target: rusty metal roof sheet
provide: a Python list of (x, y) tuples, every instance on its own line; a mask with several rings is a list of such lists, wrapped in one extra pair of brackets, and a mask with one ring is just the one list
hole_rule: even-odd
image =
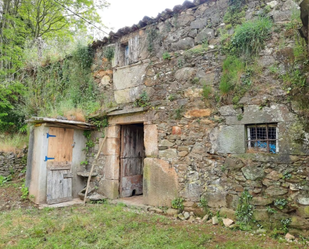
[(169, 9), (165, 9), (163, 12), (159, 13), (157, 17), (155, 18), (151, 18), (147, 16), (146, 16), (137, 24), (132, 25), (134, 26), (129, 27), (125, 27), (120, 29), (115, 33), (111, 31), (109, 34), (109, 37), (105, 37), (101, 40), (95, 41), (92, 43), (92, 47), (95, 48), (111, 43), (117, 39), (127, 34), (135, 31), (153, 23), (166, 20), (174, 15), (183, 11), (187, 9), (195, 7), (200, 5), (211, 0), (194, 0), (193, 2), (189, 1), (186, 0), (182, 5), (177, 5), (172, 9), (174, 10)]
[(51, 118), (41, 117), (32, 117), (31, 119), (27, 120), (26, 119), (26, 123), (37, 124), (42, 124), (44, 123), (48, 125), (49, 126), (55, 127), (68, 128), (86, 130), (91, 130), (96, 129), (96, 126), (92, 124), (84, 122), (71, 120), (67, 120)]

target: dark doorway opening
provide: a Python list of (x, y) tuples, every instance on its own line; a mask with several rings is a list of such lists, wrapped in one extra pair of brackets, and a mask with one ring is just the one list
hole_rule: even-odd
[(133, 124), (131, 125), (121, 125), (121, 137), (120, 160), (120, 197), (128, 197), (136, 195), (143, 195), (143, 164), (145, 156), (144, 141), (144, 124)]

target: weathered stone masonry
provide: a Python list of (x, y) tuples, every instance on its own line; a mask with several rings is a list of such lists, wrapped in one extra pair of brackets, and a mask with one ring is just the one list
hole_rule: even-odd
[[(168, 205), (175, 197), (183, 197), (188, 201), (199, 202), (201, 197), (205, 197), (212, 208), (236, 209), (240, 194), (246, 189), (253, 195), (253, 203), (256, 207), (255, 214), (257, 220), (268, 219), (270, 214), (266, 210), (266, 206), (273, 206), (275, 199), (288, 199), (288, 205), (274, 215), (274, 219), (279, 220), (289, 217), (293, 218), (290, 226), (298, 228), (309, 228), (309, 198), (308, 191), (309, 169), (308, 136), (298, 115), (299, 111), (295, 103), (288, 100), (288, 94), (279, 77), (275, 77), (269, 67), (276, 65), (280, 74), (284, 74), (290, 65), (284, 57), (284, 51), (294, 47), (294, 39), (286, 34), (286, 23), (290, 22), (293, 10), (299, 6), (293, 1), (249, 1), (243, 11), (245, 20), (252, 20), (264, 11), (274, 22), (273, 32), (255, 62), (260, 71), (254, 73), (253, 85), (238, 102), (238, 107), (232, 105), (231, 98), (220, 95), (219, 84), (222, 73), (222, 63), (226, 56), (221, 52), (222, 30), (226, 30), (231, 35), (234, 31), (234, 27), (226, 28), (223, 18), (228, 9), (229, 4), (227, 0), (186, 2), (181, 6), (176, 6), (173, 11), (167, 9), (155, 19), (145, 18), (137, 25), (119, 30), (116, 34), (111, 33), (109, 38), (92, 44), (96, 51), (93, 69), (94, 77), (104, 95), (106, 103), (105, 110), (109, 119), (109, 126), (106, 132), (107, 142), (98, 164), (99, 174), (97, 180), (100, 191), (111, 198), (117, 198), (119, 194), (119, 128), (121, 124), (144, 123), (146, 157), (144, 161), (144, 203), (152, 205)], [(275, 145), (276, 153), (248, 152), (246, 142), (248, 131), (253, 124), (262, 125), (273, 124), (278, 140)], [(133, 106), (143, 93), (150, 99), (144, 108)], [(110, 63), (104, 56), (104, 51), (109, 48), (115, 48), (114, 59)], [(209, 86), (213, 92), (207, 100), (202, 97), (203, 85)], [(208, 43), (208, 50), (201, 50), (206, 39)], [(172, 58), (163, 59), (167, 52)], [(110, 107), (119, 107), (115, 112)], [(95, 137), (103, 137), (98, 132)]]
[(24, 169), (26, 168), (27, 162), (27, 158), (26, 153), (27, 155), (27, 149), (15, 153), (13, 152), (0, 152), (0, 175), (6, 177), (14, 173), (14, 174), (19, 173)]

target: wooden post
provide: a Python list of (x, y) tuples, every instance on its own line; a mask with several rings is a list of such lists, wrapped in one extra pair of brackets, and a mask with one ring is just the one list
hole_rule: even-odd
[[(106, 135), (105, 135), (104, 139), (101, 144), (99, 148), (98, 152), (92, 165), (88, 179), (85, 193), (84, 200), (84, 204), (86, 203), (88, 191), (89, 186), (93, 171), (95, 163), (96, 163), (100, 153), (102, 149), (106, 139)], [(106, 134), (106, 132), (104, 133)]]

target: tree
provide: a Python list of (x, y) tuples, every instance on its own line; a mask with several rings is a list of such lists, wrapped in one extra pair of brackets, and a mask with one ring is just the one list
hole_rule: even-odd
[(56, 40), (60, 38), (72, 39), (77, 31), (83, 31), (86, 33), (90, 26), (90, 24), (98, 27), (102, 25), (97, 10), (108, 5), (106, 0), (2, 0), (0, 3), (0, 123), (9, 130), (12, 124), (11, 120), (16, 120), (17, 113), (16, 108), (20, 96), (23, 92), (23, 86), (19, 83), (23, 81), (23, 74), (22, 70), (24, 66), (24, 55), (26, 43), (30, 41), (34, 47), (38, 45), (38, 51), (39, 57), (42, 53), (42, 45), (45, 41), (52, 40)]

